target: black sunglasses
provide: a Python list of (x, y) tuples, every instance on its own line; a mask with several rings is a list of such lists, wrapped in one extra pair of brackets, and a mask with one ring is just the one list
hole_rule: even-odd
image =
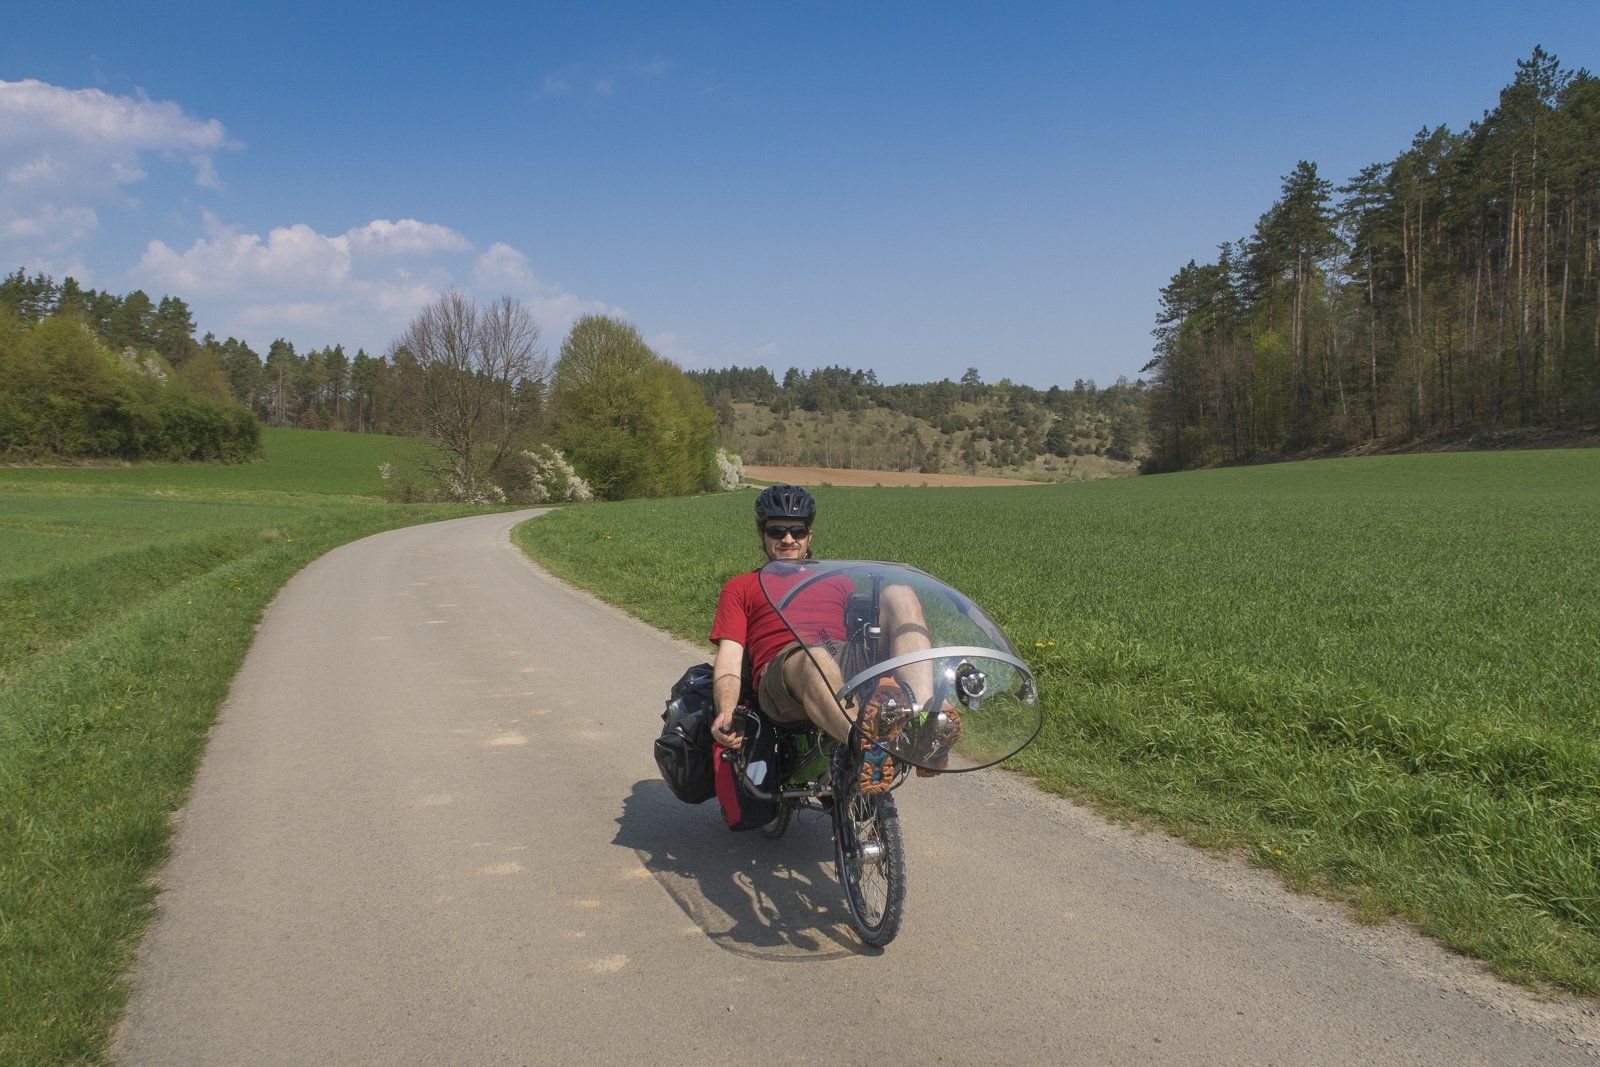
[(774, 540), (782, 540), (786, 534), (798, 541), (809, 535), (810, 527), (801, 523), (796, 525), (768, 525), (763, 528), (766, 536)]

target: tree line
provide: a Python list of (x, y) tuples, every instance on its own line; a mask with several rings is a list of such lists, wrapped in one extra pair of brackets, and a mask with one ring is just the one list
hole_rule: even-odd
[(1573, 431), (1600, 420), (1600, 82), (1535, 47), (1491, 110), (1463, 131), (1424, 127), (1396, 158), (1365, 167), (1336, 190), (1312, 162), (1299, 162), (1249, 236), (1221, 244), (1215, 262), (1185, 264), (1161, 291), (1151, 372), (1152, 468), (1169, 469), (1294, 451), (1419, 441), (1532, 427)]
[(252, 410), (263, 425), (272, 427), (326, 429), (405, 435), (423, 435), (425, 428), (416, 405), (406, 400), (419, 388), (421, 376), (414, 360), (402, 349), (374, 356), (359, 348), (351, 355), (341, 343), (301, 351), (283, 337), (271, 341), (263, 355), (235, 336), (220, 340), (210, 331), (197, 340), (192, 314), (182, 298), (163, 294), (158, 302), (139, 289), (124, 296), (83, 288), (70, 276), (58, 284), (42, 273), (30, 276), (21, 268), (0, 282), (0, 309), (33, 324), (58, 315), (84, 324), (112, 350), (148, 351), (159, 355), (181, 379), (216, 399), (239, 402)]
[(196, 389), (173, 373), (170, 363), (152, 351), (128, 347), (116, 352), (80, 321), (58, 315), (34, 322), (0, 309), (0, 459), (19, 460), (97, 458), (185, 461), (193, 460), (240, 461), (252, 458), (259, 452), (260, 428), (249, 410)]
[[(545, 358), (539, 336), (512, 374), (497, 374), (481, 331), (485, 315), (510, 329), (505, 302), (480, 309), (457, 294), (423, 311), (386, 353), (374, 355), (337, 344), (303, 350), (279, 337), (261, 354), (238, 338), (194, 337), (194, 318), (181, 297), (101, 293), (19, 270), (0, 282), (0, 307), (32, 322), (59, 316), (76, 320), (113, 348), (153, 352), (193, 391), (224, 403), (237, 399), (266, 426), (378, 432), (453, 441), (449, 458), (425, 472), (434, 483), (474, 497), (493, 485), (516, 497), (527, 479), (513, 469), (541, 446), (559, 448), (600, 495), (623, 496), (685, 492), (717, 483), (713, 453), (719, 442), (754, 462), (876, 466), (927, 471), (1016, 468), (1044, 457), (1106, 456), (1127, 460), (1146, 450), (1145, 386), (1122, 378), (1104, 388), (1089, 380), (1041, 389), (1004, 379), (990, 384), (972, 367), (957, 381), (884, 384), (873, 371), (836, 366), (786, 370), (780, 378), (764, 366), (683, 373), (652, 351), (630, 324), (591, 315), (575, 326), (554, 361)], [(734, 403), (751, 402), (780, 418), (820, 416), (810, 434), (759, 436), (734, 432)], [(476, 413), (473, 419), (444, 419), (450, 411)]]
[[(339, 343), (300, 352), (285, 338), (272, 341), (264, 358), (238, 338), (194, 337), (195, 324), (185, 301), (170, 295), (155, 301), (141, 290), (120, 297), (20, 269), (0, 282), (0, 318), (42, 338), (81, 337), (123, 367), (143, 367), (143, 379), (171, 383), (179, 396), (201, 399), (249, 426), (249, 453), (259, 438), (258, 422), (267, 426), (361, 431), (425, 437), (437, 447), (424, 452), (422, 476), (409, 493), (491, 501), (559, 498), (571, 486), (609, 498), (686, 493), (719, 486), (712, 413), (693, 382), (649, 347), (631, 324), (603, 316), (586, 316), (575, 323), (552, 362), (544, 346), (540, 327), (517, 301), (505, 298), (482, 307), (461, 292), (446, 292), (421, 311), (383, 355), (349, 354)], [(39, 446), (21, 448), (14, 419), (11, 439), (0, 434), (0, 451), (15, 455), (114, 454), (132, 458), (159, 453), (120, 446), (120, 452), (62, 450), (62, 435), (32, 434)], [(17, 386), (21, 370), (39, 363), (21, 358), (31, 347), (0, 347), (0, 391), (7, 410), (26, 410)], [(216, 448), (183, 455), (163, 447), (165, 458), (217, 458)]]

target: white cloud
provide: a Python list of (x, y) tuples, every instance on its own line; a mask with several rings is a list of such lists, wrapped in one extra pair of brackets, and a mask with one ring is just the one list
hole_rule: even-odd
[(646, 337), (647, 343), (660, 355), (685, 368), (700, 368), (703, 364), (701, 358), (685, 337), (675, 331), (663, 331)]
[[(368, 271), (357, 272), (357, 265), (371, 261), (425, 258), (441, 253), (471, 251), (472, 245), (463, 235), (448, 227), (407, 218), (396, 221), (378, 219), (335, 236), (322, 235), (303, 223), (272, 229), (267, 236), (236, 232), (208, 213), (204, 217), (209, 237), (196, 240), (188, 249), (180, 253), (159, 240), (150, 241), (137, 270), (182, 292), (225, 293), (245, 290), (315, 294)], [(409, 272), (402, 266), (397, 273), (403, 278)]]
[(473, 268), (473, 277), (480, 287), (498, 288), (511, 295), (524, 295), (540, 285), (527, 256), (506, 243), (496, 242), (485, 252), (476, 258)]
[(36, 158), (13, 166), (5, 172), (5, 181), (9, 184), (15, 186), (44, 185), (59, 177), (63, 171), (63, 165), (47, 151)]
[(0, 250), (8, 260), (35, 263), (52, 260), (99, 229), (99, 211), (130, 204), (126, 188), (147, 179), (146, 156), (181, 162), (192, 168), (194, 184), (210, 187), (219, 185), (214, 156), (221, 151), (238, 147), (217, 119), (200, 120), (170, 101), (154, 101), (142, 96), (118, 96), (95, 89), (70, 89), (31, 79), (0, 82), (0, 160), (7, 161), (0, 173)]
[(150, 241), (136, 270), (179, 292), (201, 295), (265, 289), (274, 292), (315, 291), (341, 282), (350, 275), (351, 262), (348, 237), (326, 237), (304, 224), (272, 229), (265, 239), (256, 234), (232, 233), (196, 240), (190, 248), (180, 253), (159, 240)]
[[(575, 294), (540, 279), (527, 255), (502, 242), (482, 250), (452, 227), (411, 218), (378, 219), (329, 235), (301, 222), (248, 233), (201, 209), (201, 236), (188, 244), (149, 239), (137, 264), (121, 281), (157, 292), (177, 293), (189, 301), (202, 328), (264, 344), (280, 334), (306, 346), (336, 342), (383, 351), (420, 307), (455, 285), (486, 299), (509, 294), (524, 301), (554, 348), (577, 317), (587, 313), (624, 314), (614, 306)], [(218, 120), (196, 117), (174, 102), (57, 86), (36, 80), (0, 81), (0, 261), (89, 282), (83, 251), (117, 224), (144, 224), (131, 193), (143, 182), (162, 192), (174, 182), (216, 188), (217, 157), (240, 146)], [(546, 74), (543, 94), (610, 91), (612, 78), (569, 71)]]
[(283, 334), (302, 344), (318, 345), (335, 342), (382, 352), (420, 308), (446, 288), (462, 287), (487, 300), (505, 294), (521, 299), (544, 330), (547, 341), (557, 345), (575, 319), (585, 313), (623, 314), (603, 301), (585, 299), (539, 279), (527, 255), (502, 242), (469, 259), (474, 245), (450, 227), (410, 219), (373, 221), (335, 235), (323, 235), (304, 223), (272, 229), (265, 235), (238, 232), (208, 214), (203, 218), (207, 235), (180, 252), (160, 240), (150, 241), (133, 275), (140, 283), (192, 297), (199, 319), (216, 312), (215, 330), (237, 334), (258, 345)]
[(7, 181), (13, 185), (66, 178), (87, 185), (121, 185), (144, 177), (140, 153), (157, 152), (184, 159), (194, 167), (196, 184), (215, 185), (214, 155), (221, 150), (240, 147), (216, 119), (201, 120), (187, 114), (175, 102), (151, 100), (143, 96), (116, 96), (97, 89), (69, 89), (32, 79), (0, 82), (0, 147), (8, 157), (24, 161), (7, 171)]
[(405, 218), (397, 221), (375, 220), (365, 226), (350, 230), (345, 235), (354, 247), (379, 254), (396, 255), (425, 254), (444, 251), (469, 251), (472, 244), (457, 231), (441, 225), (421, 222), (415, 219)]
[(244, 304), (228, 320), (239, 327), (238, 332), (261, 337), (291, 336), (315, 348), (319, 343), (343, 343), (381, 353), (405, 325), (424, 306), (439, 293), (427, 284), (378, 284), (357, 281), (342, 295), (324, 299)]
[(526, 255), (504, 242), (496, 242), (477, 258), (473, 266), (471, 287), (487, 299), (507, 295), (518, 298), (527, 306), (543, 329), (545, 339), (553, 345), (559, 344), (576, 319), (586, 314), (602, 314), (626, 318), (626, 311), (602, 301), (580, 297), (539, 279)]
[(10, 213), (0, 221), (0, 234), (15, 240), (27, 240), (49, 249), (63, 249), (85, 238), (99, 227), (98, 217), (94, 209), (77, 207), (61, 208), (50, 202), (39, 203), (30, 213)]
[(777, 343), (767, 342), (751, 349), (736, 345), (725, 345), (713, 355), (702, 354), (686, 336), (674, 331), (664, 331), (647, 336), (647, 343), (661, 355), (686, 369), (706, 369), (733, 365), (746, 366), (768, 365), (782, 351)]
[(634, 80), (646, 80), (658, 78), (670, 69), (672, 62), (665, 57), (658, 55), (644, 62), (627, 65), (571, 64), (543, 74), (540, 88), (534, 95), (534, 99), (545, 99), (555, 97), (572, 97), (576, 99), (605, 98), (613, 96), (619, 88)]

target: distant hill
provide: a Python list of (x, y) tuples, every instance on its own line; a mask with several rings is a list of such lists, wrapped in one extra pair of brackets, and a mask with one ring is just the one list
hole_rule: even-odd
[(1134, 473), (1147, 450), (1145, 386), (1122, 379), (1104, 389), (1088, 380), (1042, 390), (1008, 381), (984, 384), (974, 368), (960, 381), (883, 385), (872, 372), (831, 366), (804, 374), (791, 368), (780, 382), (767, 368), (733, 368), (689, 373), (703, 387), (716, 415), (720, 443), (750, 464), (967, 474), (1058, 481), (1079, 481)]

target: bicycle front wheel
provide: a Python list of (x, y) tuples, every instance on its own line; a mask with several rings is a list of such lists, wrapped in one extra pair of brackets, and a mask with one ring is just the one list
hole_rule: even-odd
[(855, 928), (867, 944), (881, 948), (896, 937), (902, 920), (906, 888), (905, 855), (899, 819), (893, 797), (887, 792), (863, 796), (849, 771), (853, 760), (840, 759), (842, 773), (835, 773), (836, 791), (832, 814), (836, 865)]

